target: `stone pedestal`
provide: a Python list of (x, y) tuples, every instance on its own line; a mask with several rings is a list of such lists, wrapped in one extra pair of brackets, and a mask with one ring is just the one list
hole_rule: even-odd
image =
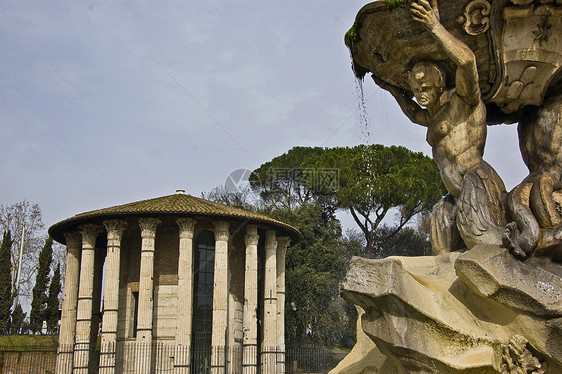
[[(524, 263), (512, 256), (505, 248), (488, 245), (479, 245), (464, 254), (453, 253), (432, 257), (392, 257), (382, 260), (370, 260), (354, 258), (342, 287), (342, 297), (366, 310), (361, 319), (362, 329), (377, 347), (381, 360), (375, 372), (396, 373), (557, 373), (562, 371), (562, 282), (560, 265), (545, 259), (534, 258)], [(354, 366), (353, 358), (346, 359), (330, 373), (363, 373), (367, 364), (373, 366), (373, 361)]]

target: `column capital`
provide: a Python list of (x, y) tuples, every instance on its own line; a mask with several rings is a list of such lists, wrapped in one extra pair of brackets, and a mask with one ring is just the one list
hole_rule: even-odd
[(248, 234), (246, 235), (245, 236), (245, 242), (246, 246), (257, 245), (258, 245), (259, 239), (259, 235), (257, 234)]
[(102, 225), (90, 224), (86, 224), (79, 226), (82, 236), (82, 247), (88, 244), (90, 248), (95, 248), (95, 242), (97, 237), (103, 230)]
[(247, 225), (246, 228), (245, 242), (246, 246), (254, 245), (258, 245), (259, 237), (257, 230), (257, 226), (255, 225)]
[(104, 225), (107, 231), (107, 234), (108, 240), (120, 240), (123, 232), (126, 229), (127, 225), (126, 221), (114, 219), (115, 220), (107, 220), (103, 222)]
[(140, 218), (139, 221), (139, 225), (141, 229), (141, 235), (142, 239), (153, 239), (155, 238), (156, 230), (157, 225), (162, 222), (158, 219), (154, 218)]
[(229, 239), (229, 222), (225, 221), (217, 221), (213, 222), (214, 226), (214, 230), (215, 238), (216, 241), (228, 241)]
[(71, 232), (65, 232), (63, 235), (65, 238), (67, 249), (70, 248), (78, 248), (78, 250), (81, 246), (82, 240), (82, 236), (81, 232), (77, 231), (73, 231)]
[(197, 222), (197, 221), (191, 218), (179, 218), (175, 221), (179, 227), (179, 234), (180, 238), (191, 239), (193, 239), (194, 233), (194, 227)]
[(285, 249), (289, 247), (290, 243), (290, 238), (285, 236), (277, 236), (276, 239), (278, 245), (278, 249)]
[(274, 230), (267, 230), (266, 233), (266, 239), (265, 246), (266, 250), (276, 250), (277, 248), (278, 243), (276, 239), (276, 231)]

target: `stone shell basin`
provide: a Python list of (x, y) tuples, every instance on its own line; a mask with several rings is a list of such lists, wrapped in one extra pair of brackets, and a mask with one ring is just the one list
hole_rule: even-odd
[[(476, 0), (470, 1), (438, 0), (441, 22), (450, 33), (470, 47), (476, 56), (482, 95), (488, 109), (488, 124), (517, 122), (526, 105), (540, 106), (545, 97), (562, 92), (562, 0)], [(370, 72), (385, 81), (408, 90), (407, 73), (414, 64), (422, 60), (436, 61), (446, 71), (448, 84), (453, 86), (455, 67), (450, 61), (430, 34), (418, 23), (414, 21), (407, 7), (390, 10), (382, 0), (365, 5), (358, 13), (353, 27), (346, 35), (346, 44), (350, 49), (354, 73), (360, 78)]]

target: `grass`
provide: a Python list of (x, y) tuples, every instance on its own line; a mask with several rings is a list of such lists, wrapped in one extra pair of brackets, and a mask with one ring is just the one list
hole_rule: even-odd
[(346, 347), (339, 344), (335, 344), (333, 348), (339, 350), (346, 352), (350, 353), (349, 352), (353, 349), (352, 348)]
[(37, 350), (45, 351), (56, 350), (58, 345), (58, 335), (0, 335), (0, 351), (39, 351)]

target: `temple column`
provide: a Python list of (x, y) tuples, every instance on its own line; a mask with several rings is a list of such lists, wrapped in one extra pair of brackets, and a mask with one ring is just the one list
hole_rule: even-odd
[(277, 279), (277, 347), (278, 351), (277, 358), (277, 373), (281, 374), (285, 373), (285, 321), (284, 317), (285, 309), (285, 264), (286, 250), (290, 243), (290, 239), (287, 237), (277, 237), (277, 242), (278, 244), (276, 253)]
[(103, 221), (107, 231), (107, 250), (104, 283), (104, 296), (103, 309), (102, 332), (99, 374), (113, 374), (115, 371), (115, 360), (117, 333), (118, 315), (119, 288), (120, 270), (120, 250), (122, 234), (127, 225), (125, 221), (119, 220)]
[(276, 321), (277, 317), (277, 258), (276, 253), (277, 247), (276, 234), (275, 230), (266, 230), (265, 255), (264, 290), (264, 306), (263, 329), (262, 352), (262, 373), (267, 374), (275, 373), (276, 369), (277, 337), (277, 325)]
[(213, 323), (213, 327), (211, 343), (212, 347), (211, 364), (211, 374), (217, 374), (225, 372), (226, 358), (226, 340), (228, 321), (228, 300), (229, 296), (228, 279), (228, 252), (229, 230), (229, 223), (225, 221), (214, 222), (215, 246), (214, 284), (213, 293), (213, 312), (212, 317)]
[(245, 279), (244, 302), (243, 330), (244, 334), (243, 347), (243, 374), (256, 374), (258, 363), (257, 331), (258, 283), (258, 246), (259, 238), (256, 225), (247, 225), (245, 240), (246, 245), (245, 264)]
[(74, 356), (74, 365), (73, 374), (88, 374), (89, 370), (90, 346), (90, 342), (92, 323), (93, 290), (94, 276), (95, 252), (95, 245), (98, 234), (102, 232), (102, 227), (94, 224), (86, 224), (79, 227), (82, 234), (82, 246), (78, 296)]
[(142, 240), (141, 249), (140, 274), (139, 285), (137, 328), (137, 342), (144, 353), (138, 360), (139, 373), (151, 373), (152, 334), (153, 320), (153, 293), (154, 258), (156, 227), (161, 221), (154, 218), (141, 218), (139, 222)]
[(78, 286), (80, 271), (80, 252), (82, 239), (80, 232), (72, 232), (64, 234), (67, 249), (66, 262), (66, 268), (64, 286), (64, 291), (61, 309), (62, 309), (56, 370), (56, 374), (65, 374), (72, 371), (73, 359), (74, 343), (76, 328), (76, 314), (77, 308)]
[[(107, 252), (107, 248), (101, 248), (99, 247), (95, 249), (94, 272), (93, 288), (91, 325), (90, 336), (90, 346), (92, 350), (97, 346), (98, 336), (100, 333), (101, 314), (102, 300), (102, 285), (104, 265)], [(96, 363), (92, 362), (91, 365), (99, 366), (99, 357)]]
[(192, 327), (193, 293), (193, 244), (194, 228), (196, 221), (190, 218), (179, 218), (176, 222), (179, 227), (179, 250), (178, 273), (176, 334), (175, 338), (176, 346), (176, 355), (174, 359), (175, 374), (188, 374), (190, 370), (190, 358)]

